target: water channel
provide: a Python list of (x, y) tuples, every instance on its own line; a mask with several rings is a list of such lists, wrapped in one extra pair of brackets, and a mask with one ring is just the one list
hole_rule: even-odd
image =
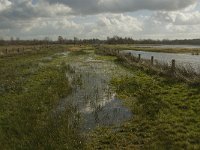
[(135, 56), (138, 57), (139, 54), (141, 54), (141, 58), (146, 59), (151, 59), (151, 56), (154, 56), (154, 59), (158, 61), (158, 62), (162, 62), (170, 64), (173, 58), (174, 60), (175, 58), (177, 65), (182, 65), (186, 67), (189, 66), (193, 68), (197, 71), (199, 71), (200, 69), (200, 55), (192, 55), (189, 53), (181, 53), (183, 54), (177, 53), (171, 53), (155, 52), (138, 51), (132, 50), (125, 50), (121, 52), (128, 53), (130, 53)]

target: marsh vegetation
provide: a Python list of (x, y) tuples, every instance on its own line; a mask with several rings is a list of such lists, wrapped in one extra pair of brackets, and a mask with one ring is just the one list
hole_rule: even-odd
[[(185, 77), (183, 79), (170, 73), (171, 69), (159, 63), (152, 66), (149, 60), (143, 60), (139, 63), (137, 57), (121, 56), (114, 51), (109, 51), (111, 47), (106, 47), (103, 52), (101, 48), (91, 46), (57, 45), (53, 45), (50, 47), (42, 47), (38, 50), (33, 50), (19, 54), (1, 55), (0, 60), (0, 147), (2, 149), (200, 149), (200, 111), (199, 107), (200, 103), (199, 76), (192, 71), (181, 69), (177, 72)], [(118, 50), (120, 46), (112, 47)], [(184, 81), (186, 77), (191, 82)]]

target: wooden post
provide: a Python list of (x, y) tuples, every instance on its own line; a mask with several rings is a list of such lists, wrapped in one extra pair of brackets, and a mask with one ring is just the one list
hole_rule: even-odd
[(151, 65), (155, 64), (154, 63), (154, 56), (151, 56)]
[(117, 55), (119, 55), (119, 50), (117, 50)]
[(8, 49), (6, 47), (5, 52), (6, 55), (8, 53)]
[(17, 52), (20, 53), (20, 49), (18, 47)]
[(172, 64), (171, 69), (173, 73), (175, 70), (175, 59), (172, 60)]
[(141, 54), (138, 54), (138, 61), (142, 60), (141, 59)]

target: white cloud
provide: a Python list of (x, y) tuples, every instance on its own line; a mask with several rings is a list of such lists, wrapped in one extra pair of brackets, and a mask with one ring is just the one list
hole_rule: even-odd
[(0, 0), (0, 12), (7, 9), (8, 8), (9, 8), (12, 3), (10, 1), (6, 0)]
[(178, 12), (176, 13), (176, 17), (174, 23), (174, 24), (179, 25), (195, 25), (200, 24), (200, 12), (196, 11), (195, 12), (191, 12), (185, 13)]
[(144, 29), (142, 29), (143, 25), (142, 22), (141, 22), (136, 18), (127, 15), (121, 14), (107, 14), (103, 15), (98, 15), (97, 21), (94, 23), (87, 24), (89, 23), (87, 23), (82, 26), (82, 31), (83, 35), (87, 35), (90, 37), (97, 37), (104, 38), (108, 36), (118, 35), (121, 36), (133, 36), (135, 33), (140, 32)]
[(188, 11), (178, 11), (168, 12), (158, 11), (160, 12), (156, 12), (151, 18), (152, 19), (159, 22), (171, 23), (175, 25), (196, 25), (200, 24), (200, 12), (198, 11), (186, 12)]
[(127, 36), (135, 38), (151, 38), (155, 39), (160, 38), (196, 38), (199, 31), (200, 33), (200, 6), (198, 0), (61, 0), (57, 1), (53, 0), (35, 0), (35, 2), (28, 0), (0, 0), (0, 34), (5, 37), (16, 36), (23, 38), (52, 36), (55, 40), (58, 35), (69, 37), (76, 36), (82, 38), (105, 38), (108, 36), (118, 35), (123, 37)]

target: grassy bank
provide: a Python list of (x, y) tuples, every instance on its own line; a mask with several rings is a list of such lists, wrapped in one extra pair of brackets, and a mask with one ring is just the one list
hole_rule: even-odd
[(57, 106), (60, 100), (70, 94), (71, 88), (65, 75), (66, 67), (58, 55), (54, 55), (64, 50), (60, 47), (58, 47), (50, 50), (48, 49), (44, 49), (37, 53), (6, 57), (4, 58), (0, 58), (0, 98), (0, 148), (5, 149), (73, 149), (73, 147), (81, 148), (83, 143), (81, 137), (78, 132), (78, 124), (76, 120), (71, 120), (72, 114), (75, 110), (74, 108), (70, 107), (61, 112), (55, 112)]
[(90, 141), (88, 145), (89, 149), (165, 149), (200, 149), (200, 107), (199, 109), (200, 101), (200, 91), (198, 86), (191, 86), (181, 81), (168, 77), (162, 77), (158, 75), (153, 75), (153, 74), (137, 68), (131, 67), (120, 61), (115, 61), (120, 67), (124, 67), (134, 74), (134, 77), (113, 78), (112, 84), (116, 89), (118, 96), (124, 103), (127, 107), (131, 109), (134, 114), (132, 119), (119, 127), (108, 127), (96, 129), (94, 132), (90, 134)]
[(101, 55), (116, 56), (119, 60), (123, 62), (127, 65), (144, 71), (150, 74), (156, 74), (160, 76), (170, 77), (187, 83), (191, 85), (198, 86), (200, 82), (200, 78), (199, 69), (195, 69), (195, 68), (188, 64), (187, 66), (179, 64), (177, 65), (175, 60), (172, 60), (171, 64), (170, 64), (167, 62), (160, 62), (151, 58), (150, 60), (141, 58), (142, 57), (137, 57), (133, 55), (130, 54), (132, 53), (120, 53), (120, 50), (116, 49), (117, 48), (112, 49), (108, 49), (104, 47), (99, 47), (95, 52), (97, 53), (95, 54)]
[(112, 49), (125, 50), (131, 50), (142, 51), (157, 52), (173, 53), (190, 53), (196, 55), (198, 55), (200, 53), (200, 49), (198, 48), (193, 49), (185, 48), (165, 48), (157, 47), (153, 47), (150, 45), (142, 47), (142, 45), (137, 46), (139, 45), (129, 44), (122, 44), (118, 45), (101, 45), (104, 47), (110, 49), (108, 48)]

